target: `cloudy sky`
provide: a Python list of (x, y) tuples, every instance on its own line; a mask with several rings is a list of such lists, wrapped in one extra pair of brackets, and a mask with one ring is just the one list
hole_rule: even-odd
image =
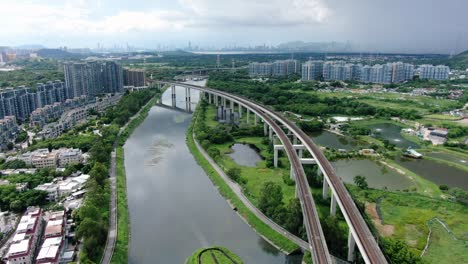
[(468, 49), (468, 0), (263, 0), (64, 0), (0, 0), (0, 45), (42, 44), (51, 47), (65, 46), (74, 47), (96, 47), (98, 42), (108, 47), (117, 44), (127, 44), (142, 47), (155, 48), (159, 45), (167, 45), (183, 47), (190, 41), (195, 45), (220, 47), (230, 45), (246, 46), (251, 45), (275, 45), (283, 42), (299, 40), (314, 42), (349, 41), (358, 49), (364, 51), (418, 52), (449, 53)]

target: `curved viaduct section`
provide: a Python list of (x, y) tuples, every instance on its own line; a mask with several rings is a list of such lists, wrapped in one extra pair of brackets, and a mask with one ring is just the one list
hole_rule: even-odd
[[(300, 199), (303, 211), (306, 229), (309, 241), (309, 249), (313, 252), (312, 256), (315, 263), (332, 263), (328, 250), (315, 206), (306, 178), (305, 173), (296, 152), (293, 147), (288, 137), (277, 123), (260, 109), (257, 105), (242, 98), (223, 92), (207, 88), (178, 83), (177, 86), (181, 86), (187, 88), (192, 88), (211, 94), (215, 95), (217, 102), (219, 97), (223, 97), (224, 104), (226, 99), (230, 100), (232, 105), (235, 101), (239, 106), (243, 106), (258, 116), (269, 126), (271, 133), (275, 133), (282, 144), (284, 144), (286, 153), (291, 163), (291, 173), (295, 176), (297, 183), (297, 193)], [(161, 83), (175, 85), (176, 83), (159, 82)], [(173, 91), (176, 89), (170, 89)], [(174, 95), (172, 98), (175, 99)]]
[[(303, 168), (301, 164), (318, 164), (319, 170), (324, 176), (324, 197), (328, 196), (328, 186), (332, 192), (331, 214), (335, 213), (337, 202), (350, 229), (348, 244), (348, 260), (353, 261), (354, 246), (356, 243), (366, 263), (387, 263), (387, 262), (374, 238), (344, 185), (334, 171), (333, 167), (320, 150), (304, 132), (293, 123), (282, 116), (271, 110), (248, 99), (221, 91), (204, 87), (182, 83), (170, 82), (159, 82), (159, 84), (170, 84), (173, 92), (173, 105), (175, 105), (175, 85), (186, 88), (186, 100), (190, 102), (189, 89), (195, 89), (208, 94), (210, 104), (214, 96), (214, 101), (217, 106), (220, 100), (225, 107), (227, 98), (230, 102), (233, 109), (236, 102), (239, 107), (239, 113), (242, 114), (242, 107), (247, 108), (247, 119), (250, 111), (255, 114), (255, 123), (257, 123), (257, 116), (261, 118), (268, 127), (270, 134), (270, 139), (274, 140), (272, 136), (273, 131), (281, 142), (291, 164), (291, 173), (296, 181), (296, 190), (301, 202), (310, 247), (314, 263), (332, 263), (321, 227), (317, 212)], [(296, 149), (300, 149), (300, 156), (302, 156), (302, 149), (308, 150), (313, 158), (313, 162), (304, 162), (297, 154)], [(294, 141), (299, 140), (303, 145), (292, 144), (286, 134), (277, 122), (290, 131), (294, 137)]]

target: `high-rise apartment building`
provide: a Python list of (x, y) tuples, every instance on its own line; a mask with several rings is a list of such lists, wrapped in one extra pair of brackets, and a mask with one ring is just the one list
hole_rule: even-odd
[(121, 65), (111, 61), (107, 61), (105, 62), (70, 63), (64, 65), (66, 92), (67, 98), (78, 97), (84, 95), (88, 95), (92, 96), (104, 93), (114, 93), (123, 91), (123, 71)]
[(272, 63), (262, 63), (254, 62), (249, 64), (249, 75), (252, 76), (259, 77), (263, 77), (272, 75)]
[(322, 78), (323, 72), (323, 66), (324, 62), (321, 60), (311, 60), (302, 64), (302, 72), (301, 70), (302, 75), (302, 79), (303, 81), (320, 79), (321, 76)]
[(254, 62), (249, 64), (249, 74), (252, 76), (269, 76), (271, 75), (277, 77), (284, 76), (288, 76), (296, 73), (300, 73), (300, 63), (296, 60), (290, 59), (288, 60), (279, 60), (272, 63), (262, 63)]
[(123, 76), (124, 86), (128, 86), (141, 87), (146, 85), (146, 74), (144, 70), (124, 69), (123, 72)]
[(449, 74), (450, 70), (448, 66), (440, 65), (435, 66), (427, 64), (426, 64), (419, 66), (419, 78), (422, 79), (442, 80), (446, 80), (449, 78)]

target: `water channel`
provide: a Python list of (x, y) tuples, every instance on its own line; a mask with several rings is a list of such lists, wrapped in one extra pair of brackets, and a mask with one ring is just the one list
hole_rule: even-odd
[[(213, 245), (225, 246), (241, 257), (245, 263), (300, 263), (301, 256), (287, 256), (275, 249), (254, 232), (231, 208), (213, 185), (203, 170), (196, 162), (186, 146), (185, 137), (191, 118), (190, 114), (180, 112), (155, 106), (151, 109), (147, 118), (134, 132), (125, 144), (125, 162), (127, 178), (127, 191), (131, 228), (131, 239), (129, 247), (129, 263), (147, 264), (162, 263), (181, 264), (198, 248)], [(177, 88), (178, 107), (185, 108), (184, 89)], [(163, 97), (164, 104), (170, 104), (170, 91), (166, 91)], [(196, 101), (198, 92), (192, 90), (192, 100)]]

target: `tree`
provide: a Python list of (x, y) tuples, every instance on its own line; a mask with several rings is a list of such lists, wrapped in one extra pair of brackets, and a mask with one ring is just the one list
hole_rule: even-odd
[(279, 184), (272, 182), (265, 182), (260, 192), (259, 205), (259, 209), (269, 217), (274, 219), (278, 212), (278, 208), (283, 207), (283, 195), (281, 187)]
[(343, 256), (343, 252), (345, 252), (346, 244), (346, 236), (347, 230), (340, 225), (339, 222), (335, 216), (328, 216), (321, 221), (322, 229), (324, 233), (325, 239), (328, 243), (327, 243), (330, 251), (338, 256)]
[(302, 210), (300, 202), (298, 198), (294, 198), (290, 199), (287, 206), (286, 207), (286, 214), (285, 218), (284, 227), (290, 232), (296, 235), (300, 235), (300, 232), (303, 227), (303, 217)]
[(359, 187), (361, 189), (368, 189), (368, 184), (365, 176), (362, 176), (358, 175), (354, 177), (354, 181), (355, 185)]
[(411, 264), (416, 263), (422, 263), (422, 259), (413, 253), (412, 253), (407, 245), (404, 241), (391, 239), (383, 239), (383, 248), (391, 263)]
[(10, 203), (10, 209), (14, 212), (20, 212), (25, 208), (24, 203), (20, 200), (15, 200)]
[(89, 174), (90, 174), (90, 176), (94, 178), (99, 185), (103, 185), (105, 180), (108, 178), (108, 171), (107, 167), (103, 164), (99, 162), (96, 162), (93, 167)]
[(227, 174), (227, 176), (231, 179), (236, 182), (239, 182), (241, 175), (241, 169), (237, 167), (233, 167), (233, 168), (228, 169)]

